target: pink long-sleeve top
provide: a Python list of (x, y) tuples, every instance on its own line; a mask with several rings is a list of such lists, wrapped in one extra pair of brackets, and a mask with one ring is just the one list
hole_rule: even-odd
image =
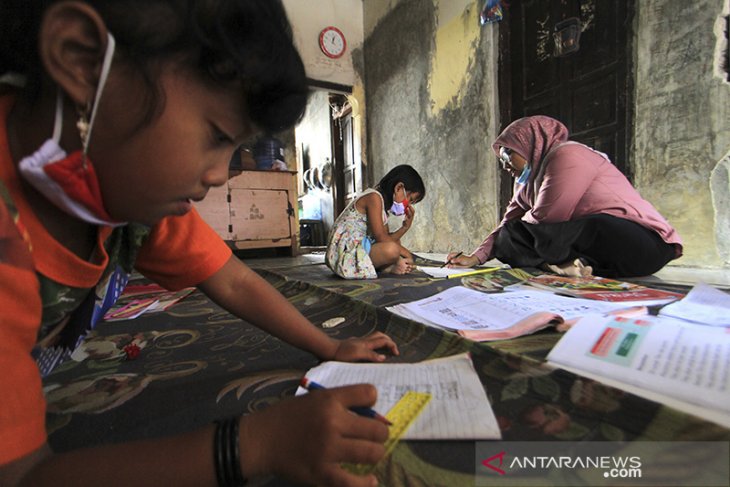
[[(521, 155), (531, 164), (531, 174), (526, 184), (515, 183), (514, 193), (501, 222), (472, 254), (482, 263), (494, 257), (494, 242), (499, 231), (508, 221), (519, 218), (530, 224), (564, 222), (595, 214), (606, 214), (632, 221), (657, 233), (666, 243), (673, 244), (676, 250), (676, 258), (682, 256), (682, 241), (676, 231), (648, 201), (644, 200), (627, 179), (611, 162), (606, 155), (582, 144), (567, 140), (567, 129), (558, 121), (547, 117), (538, 116), (525, 118), (514, 122), (498, 137), (493, 146), (496, 154), (501, 146), (509, 148)], [(549, 130), (545, 130), (545, 124), (550, 125)]]

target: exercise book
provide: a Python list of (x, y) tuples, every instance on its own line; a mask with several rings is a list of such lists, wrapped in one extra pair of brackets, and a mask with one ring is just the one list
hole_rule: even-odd
[[(372, 383), (378, 391), (378, 399), (372, 409), (385, 415), (408, 391), (431, 394), (431, 400), (403, 436), (405, 440), (476, 440), (501, 439), (501, 433), (484, 388), (475, 370), (469, 354), (465, 353), (443, 358), (434, 359), (416, 363), (387, 363), (383, 364), (363, 363), (326, 362), (309, 370), (305, 377), (328, 388), (361, 383)], [(307, 391), (300, 387), (295, 394), (303, 394)]]

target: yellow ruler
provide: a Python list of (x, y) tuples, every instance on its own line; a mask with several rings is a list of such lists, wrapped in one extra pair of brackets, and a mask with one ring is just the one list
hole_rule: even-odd
[[(385, 443), (386, 457), (390, 454), (412, 423), (420, 414), (426, 406), (433, 396), (429, 393), (423, 393), (408, 391), (401, 398), (385, 416), (392, 424), (389, 428), (389, 436)], [(360, 464), (343, 464), (343, 468), (357, 474), (364, 475), (373, 471), (376, 465)]]

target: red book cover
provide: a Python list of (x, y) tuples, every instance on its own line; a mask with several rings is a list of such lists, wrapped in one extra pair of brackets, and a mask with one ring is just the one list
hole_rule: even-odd
[(636, 284), (605, 278), (593, 276), (589, 277), (573, 277), (550, 275), (545, 274), (536, 276), (528, 279), (527, 283), (532, 286), (552, 291), (560, 294), (608, 302), (620, 302), (668, 300), (680, 299), (684, 296), (679, 293), (656, 289)]

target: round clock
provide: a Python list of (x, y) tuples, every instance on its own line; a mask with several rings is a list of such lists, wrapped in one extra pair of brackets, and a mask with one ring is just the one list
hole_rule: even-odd
[(320, 48), (325, 55), (334, 59), (341, 57), (344, 53), (346, 49), (346, 40), (344, 35), (337, 27), (329, 26), (321, 30), (319, 37), (319, 42)]

